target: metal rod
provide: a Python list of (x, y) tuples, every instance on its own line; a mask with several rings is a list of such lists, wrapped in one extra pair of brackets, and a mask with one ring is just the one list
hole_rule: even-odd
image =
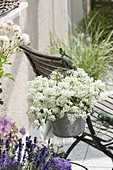
[(70, 163), (77, 165), (87, 170), (89, 170), (84, 166), (82, 165), (71, 161)]
[(95, 132), (93, 128), (93, 126), (91, 122), (90, 116), (88, 116), (86, 120), (87, 120), (87, 122), (92, 138), (94, 142), (96, 146), (97, 145), (98, 148), (100, 148), (100, 152), (101, 151), (111, 158), (113, 158), (113, 155), (111, 151), (110, 150), (106, 150), (108, 149), (103, 145), (102, 145)]
[(70, 153), (74, 148), (81, 140), (81, 137), (83, 136), (79, 137), (77, 138), (79, 139), (75, 139), (77, 140), (73, 142), (71, 146), (70, 146), (66, 152), (65, 156), (63, 157), (66, 159)]

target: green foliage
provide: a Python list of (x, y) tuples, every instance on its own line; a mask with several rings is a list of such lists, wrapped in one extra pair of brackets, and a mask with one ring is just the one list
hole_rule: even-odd
[[(0, 79), (3, 77), (7, 77), (12, 80), (14, 81), (14, 78), (12, 77), (10, 73), (5, 73), (4, 70), (4, 66), (7, 65), (11, 65), (11, 63), (9, 61), (9, 56), (2, 55), (2, 52), (0, 55)], [(2, 99), (0, 97), (0, 105), (4, 105), (2, 104), (4, 103)], [(0, 93), (2, 93), (2, 89), (0, 86)], [(0, 84), (1, 86), (1, 82)]]
[(78, 29), (76, 30), (80, 30), (78, 31), (82, 32), (87, 35), (87, 34), (91, 36), (93, 37), (91, 38), (94, 38), (96, 34), (97, 30), (99, 32), (103, 31), (103, 33), (100, 38), (100, 40), (102, 40), (106, 38), (113, 29), (113, 9), (109, 7), (101, 7), (103, 8), (91, 10), (89, 14), (88, 14), (80, 21), (78, 25)]
[(63, 40), (61, 40), (57, 37), (53, 36), (51, 36), (51, 43), (50, 52), (54, 54), (55, 53), (59, 53), (59, 50), (61, 47), (70, 58), (76, 66), (82, 68), (87, 72), (89, 76), (94, 78), (95, 80), (99, 79), (103, 79), (106, 76), (109, 69), (112, 69), (111, 63), (113, 62), (113, 45), (112, 47), (113, 41), (112, 43), (111, 38), (112, 34), (111, 34), (105, 39), (101, 41), (99, 41), (101, 36), (103, 35), (103, 29), (101, 32), (97, 31), (95, 36), (92, 40), (92, 37), (85, 37), (87, 36), (83, 33), (78, 34), (78, 36), (71, 35), (70, 40), (70, 44), (68, 45), (65, 44)]
[(62, 49), (67, 52), (68, 48), (69, 47), (65, 44), (64, 40), (60, 39), (54, 34), (50, 33), (50, 44), (51, 44), (49, 48), (49, 52), (53, 54), (57, 54), (61, 51), (59, 50)]
[(110, 82), (112, 77), (108, 76), (109, 70), (113, 70), (112, 66), (113, 60), (113, 10), (110, 8), (103, 7), (105, 8), (100, 8), (99, 10), (95, 9), (92, 11), (79, 22), (78, 26), (75, 31), (78, 35), (75, 34), (70, 36), (69, 40), (70, 40), (69, 44), (65, 44), (65, 42), (54, 35), (51, 35), (51, 45), (49, 51), (52, 53), (60, 53), (60, 48), (62, 48), (65, 54), (67, 54), (76, 66), (82, 68), (87, 72), (89, 76), (94, 78), (95, 80), (99, 79), (103, 80), (107, 79), (105, 77), (109, 78)]

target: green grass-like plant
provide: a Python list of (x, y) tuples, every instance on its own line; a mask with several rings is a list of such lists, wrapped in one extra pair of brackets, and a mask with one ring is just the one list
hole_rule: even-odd
[[(100, 41), (106, 38), (113, 29), (113, 12), (112, 8), (108, 7), (101, 7), (100, 9), (96, 9), (96, 8), (90, 11), (89, 14), (85, 15), (85, 16), (78, 24), (77, 28), (79, 28), (79, 30), (85, 34), (91, 34), (89, 35), (93, 37), (91, 38), (94, 38), (96, 34), (96, 33), (98, 29), (98, 33), (99, 32), (103, 31), (103, 33), (100, 38)], [(77, 32), (77, 29), (76, 30)]]
[(71, 34), (69, 38), (69, 43), (67, 44), (62, 40), (55, 35), (51, 35), (51, 45), (49, 49), (50, 53), (60, 53), (60, 49), (62, 49), (69, 57), (77, 67), (83, 68), (88, 74), (89, 76), (94, 78), (95, 80), (100, 79), (102, 80), (111, 79), (110, 74), (110, 70), (113, 70), (112, 66), (113, 60), (113, 10), (110, 8), (103, 7), (105, 8), (100, 8), (99, 10), (95, 9), (93, 10), (80, 21), (77, 27), (75, 27), (75, 31), (74, 35)]
[(100, 79), (102, 80), (112, 68), (113, 56), (113, 41), (111, 41), (112, 32), (111, 34), (110, 34), (104, 39), (100, 41), (100, 38), (104, 33), (103, 29), (100, 33), (100, 29), (97, 29), (95, 36), (91, 37), (93, 36), (86, 35), (83, 33), (79, 33), (78, 36), (71, 35), (70, 38), (70, 42), (68, 45), (64, 43), (65, 42), (57, 37), (58, 36), (52, 35), (51, 38), (51, 46), (49, 49), (52, 54), (59, 53), (59, 49), (62, 48), (63, 50), (69, 57), (77, 67), (82, 68), (87, 72), (89, 76), (94, 78), (95, 80)]

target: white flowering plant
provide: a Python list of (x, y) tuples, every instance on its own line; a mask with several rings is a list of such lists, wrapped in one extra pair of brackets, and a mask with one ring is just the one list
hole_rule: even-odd
[[(21, 26), (16, 25), (12, 20), (8, 20), (6, 23), (2, 22), (0, 22), (0, 78), (4, 76), (6, 77), (10, 77), (8, 78), (13, 79), (10, 73), (6, 73), (4, 70), (4, 66), (8, 64), (11, 64), (10, 57), (15, 53), (20, 51), (20, 50), (19, 46), (22, 45), (29, 45), (30, 41), (29, 39), (29, 35), (25, 33), (23, 33), (20, 27)], [(3, 102), (1, 98), (0, 100), (0, 104), (3, 104)], [(2, 92), (2, 90), (0, 87), (0, 92)]]
[(27, 95), (30, 107), (27, 113), (34, 126), (39, 128), (42, 124), (47, 122), (48, 121), (54, 121), (58, 119), (63, 118), (65, 114), (66, 114), (71, 124), (75, 121), (77, 117), (81, 117), (86, 118), (92, 111), (94, 105), (97, 101), (102, 100), (104, 96), (105, 97), (104, 93), (105, 83), (104, 83), (100, 80), (98, 80), (94, 81), (94, 79), (89, 77), (87, 73), (82, 69), (77, 67), (77, 71), (73, 70), (60, 69), (53, 71), (49, 78), (38, 76), (35, 80), (31, 81), (28, 82), (28, 95)]
[(25, 33), (22, 33), (22, 31), (20, 27), (20, 26), (14, 24), (12, 20), (9, 20), (5, 23), (0, 22), (0, 79), (3, 75), (7, 76), (9, 75), (4, 74), (3, 65), (6, 64), (12, 64), (9, 61), (10, 58), (12, 54), (16, 53), (14, 52), (19, 52), (20, 50), (19, 45), (28, 45), (30, 43), (29, 39), (29, 35)]

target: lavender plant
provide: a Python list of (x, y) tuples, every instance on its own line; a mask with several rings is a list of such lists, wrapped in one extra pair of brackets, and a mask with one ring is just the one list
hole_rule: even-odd
[[(2, 148), (5, 147), (5, 144), (10, 145), (11, 149), (14, 145), (15, 144), (16, 144), (18, 139), (20, 135), (25, 135), (26, 131), (25, 133), (25, 129), (24, 127), (18, 128), (19, 127), (15, 124), (17, 123), (10, 118), (6, 116), (8, 115), (3, 115), (5, 116), (1, 116), (0, 119), (0, 135), (2, 142)], [(8, 143), (9, 141), (8, 139), (10, 138), (10, 143)]]
[(34, 141), (31, 138), (31, 136), (27, 137), (26, 136), (26, 140), (24, 143), (21, 138), (19, 139), (18, 140), (17, 144), (15, 144), (15, 145), (9, 153), (10, 147), (9, 142), (10, 144), (10, 139), (11, 138), (7, 139), (5, 149), (2, 149), (2, 144), (3, 146), (2, 140), (0, 140), (0, 169), (3, 170), (72, 170), (71, 165), (68, 161), (61, 157), (59, 157), (59, 154), (57, 150), (56, 153), (51, 143), (49, 141), (47, 145), (43, 144), (39, 146), (38, 144), (37, 146), (37, 140), (35, 136)]

